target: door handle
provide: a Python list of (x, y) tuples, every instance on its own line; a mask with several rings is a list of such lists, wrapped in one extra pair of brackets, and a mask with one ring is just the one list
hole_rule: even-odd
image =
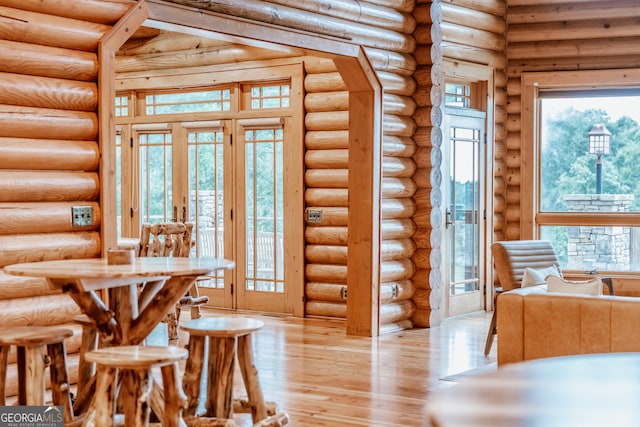
[(446, 208), (445, 213), (445, 228), (448, 229), (451, 224), (452, 226), (453, 222), (451, 220), (451, 212), (449, 208)]
[(187, 207), (183, 206), (182, 211), (182, 221), (180, 222), (186, 223), (186, 208)]

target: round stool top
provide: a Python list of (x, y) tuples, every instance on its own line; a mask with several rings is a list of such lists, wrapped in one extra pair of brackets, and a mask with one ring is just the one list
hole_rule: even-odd
[(263, 322), (252, 318), (236, 317), (209, 317), (196, 319), (181, 323), (180, 328), (188, 332), (192, 335), (200, 336), (221, 337), (235, 337), (249, 334), (261, 328), (264, 324)]
[(98, 364), (124, 369), (139, 369), (167, 365), (187, 358), (188, 352), (186, 349), (174, 346), (142, 346), (131, 345), (127, 346), (118, 346), (96, 349), (85, 354), (86, 360)]
[(49, 326), (16, 326), (0, 329), (0, 345), (35, 346), (33, 345), (52, 344), (61, 342), (66, 338), (70, 337), (74, 334), (71, 329)]

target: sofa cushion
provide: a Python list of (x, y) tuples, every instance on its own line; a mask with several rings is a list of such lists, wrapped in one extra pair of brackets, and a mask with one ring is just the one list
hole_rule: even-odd
[(596, 296), (602, 296), (602, 280), (599, 278), (595, 278), (585, 281), (570, 281), (560, 277), (548, 276), (546, 280), (547, 284), (547, 292), (554, 292), (574, 294), (580, 294)]
[(526, 267), (524, 271), (522, 280), (521, 287), (525, 287), (545, 284), (547, 276), (551, 276), (562, 277), (562, 273), (557, 265), (551, 265), (544, 268), (533, 269), (535, 268)]

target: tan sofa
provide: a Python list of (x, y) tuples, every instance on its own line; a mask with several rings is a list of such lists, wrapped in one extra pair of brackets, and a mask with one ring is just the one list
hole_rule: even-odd
[(640, 298), (616, 296), (593, 296), (552, 293), (547, 293), (545, 285), (515, 289), (501, 294), (497, 299), (498, 365), (527, 360), (548, 357), (592, 353), (617, 352), (640, 352)]

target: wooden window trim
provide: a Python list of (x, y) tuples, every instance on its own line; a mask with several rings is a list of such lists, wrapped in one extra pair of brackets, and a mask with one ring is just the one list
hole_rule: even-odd
[(538, 180), (538, 165), (540, 160), (538, 150), (538, 137), (539, 133), (537, 116), (539, 107), (539, 90), (610, 88), (640, 87), (640, 69), (613, 69), (606, 70), (571, 71), (563, 72), (539, 72), (523, 73), (521, 79), (521, 182), (520, 187), (521, 201), (520, 239), (538, 239), (540, 225), (570, 225), (583, 224), (640, 226), (640, 214), (636, 213), (597, 214), (583, 213), (539, 213)]

